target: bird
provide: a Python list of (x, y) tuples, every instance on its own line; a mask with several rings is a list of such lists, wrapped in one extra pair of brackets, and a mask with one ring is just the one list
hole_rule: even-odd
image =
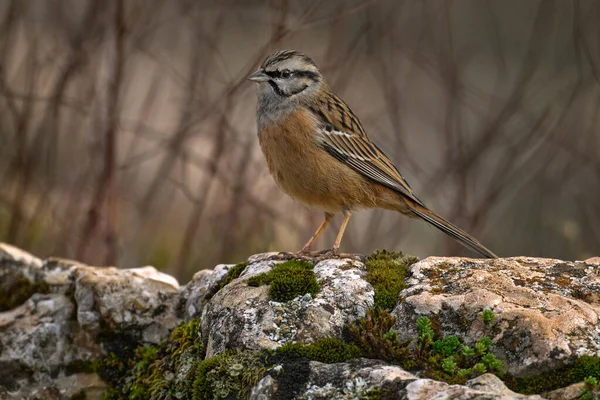
[(408, 217), (422, 219), (486, 258), (497, 258), (495, 254), (470, 235), (429, 209), (417, 196), (393, 163), (369, 137), (359, 119), (346, 103), (330, 89), (321, 72), (313, 60), (301, 52), (294, 50), (281, 50), (268, 55), (257, 70), (248, 76), (248, 80), (257, 83), (257, 107), (256, 112), (258, 140), (272, 177), (281, 190), (294, 199), (311, 208), (324, 211), (324, 220), (298, 254), (310, 253), (314, 243), (336, 214), (343, 214), (343, 219), (331, 251), (334, 255), (338, 255), (343, 236), (353, 211), (376, 208), (396, 211)]

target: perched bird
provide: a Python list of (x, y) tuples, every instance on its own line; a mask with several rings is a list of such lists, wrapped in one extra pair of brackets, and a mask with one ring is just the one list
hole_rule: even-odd
[(333, 246), (333, 253), (338, 254), (342, 238), (352, 212), (364, 208), (380, 208), (397, 211), (407, 216), (424, 220), (485, 257), (496, 258), (494, 254), (473, 237), (428, 209), (422, 201), (418, 199), (411, 188), (390, 160), (368, 137), (358, 118), (344, 101), (331, 91), (313, 60), (298, 51), (284, 50), (269, 55), (258, 70), (247, 77), (258, 84), (257, 124), (259, 141), (271, 174), (278, 185), (286, 194), (310, 207), (324, 211), (325, 217), (324, 221), (299, 253), (307, 253), (335, 214), (342, 213), (344, 218)]

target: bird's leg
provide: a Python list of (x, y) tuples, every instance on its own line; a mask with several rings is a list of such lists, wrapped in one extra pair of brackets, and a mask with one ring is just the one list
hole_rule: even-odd
[(348, 210), (344, 210), (343, 212), (344, 218), (341, 225), (337, 236), (332, 249), (334, 255), (338, 255), (339, 250), (341, 242), (343, 235), (348, 223), (351, 216), (351, 212)]
[(322, 232), (328, 225), (333, 217), (333, 214), (327, 213), (325, 213), (325, 218), (321, 225), (318, 228), (314, 234), (310, 239), (303, 247), (299, 252), (300, 254), (309, 252), (312, 246), (318, 237)]

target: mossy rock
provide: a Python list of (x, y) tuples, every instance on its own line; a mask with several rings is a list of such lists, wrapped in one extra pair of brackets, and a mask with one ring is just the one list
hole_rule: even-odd
[(192, 386), (195, 375), (195, 367), (203, 360), (204, 350), (199, 335), (200, 319), (194, 319), (187, 323), (182, 323), (173, 330), (168, 340), (158, 346), (149, 346), (125, 347), (118, 353), (111, 352), (98, 363), (97, 371), (101, 378), (111, 385), (104, 394), (103, 399), (107, 400), (128, 399), (173, 398), (183, 398), (192, 392)]
[(268, 293), (271, 299), (278, 302), (287, 302), (299, 296), (309, 293), (314, 296), (319, 292), (321, 288), (313, 272), (314, 266), (312, 263), (302, 260), (290, 260), (274, 266), (269, 272), (249, 278), (248, 285), (253, 286), (270, 285)]
[(401, 253), (389, 252), (385, 250), (375, 252), (366, 258), (365, 264), (367, 271), (365, 278), (374, 288), (375, 292), (375, 306), (384, 309), (391, 310), (395, 305), (398, 300), (400, 292), (407, 287), (405, 281), (408, 275), (410, 266), (419, 260), (418, 258)]
[(207, 301), (209, 300), (224, 287), (239, 277), (248, 265), (248, 262), (242, 262), (237, 264), (230, 268), (225, 276), (217, 283), (212, 291), (208, 293), (205, 298)]
[(349, 344), (340, 339), (334, 338), (323, 338), (312, 344), (294, 343), (287, 343), (278, 348), (275, 352), (275, 357), (304, 357), (314, 361), (326, 363), (334, 363), (347, 361), (361, 356), (361, 352), (359, 347), (353, 344)]
[(201, 362), (197, 366), (193, 383), (192, 400), (233, 399), (242, 399), (247, 397), (250, 389), (264, 377), (268, 369), (264, 352), (249, 350), (238, 351), (234, 350), (229, 350)]
[(350, 324), (347, 329), (347, 334), (351, 342), (358, 346), (363, 357), (382, 360), (399, 364), (408, 370), (414, 370), (417, 364), (411, 357), (411, 351), (409, 347), (411, 340), (404, 341), (400, 341), (396, 333), (393, 328), (396, 322), (396, 318), (388, 312), (379, 308), (368, 309), (365, 317)]

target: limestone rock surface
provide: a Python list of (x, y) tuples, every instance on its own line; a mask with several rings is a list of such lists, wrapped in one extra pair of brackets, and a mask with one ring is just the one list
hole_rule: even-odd
[[(189, 385), (189, 392), (177, 392), (180, 398), (199, 399), (198, 388), (219, 387), (207, 398), (236, 398), (244, 361), (260, 362), (279, 347), (299, 342), (310, 345), (328, 337), (347, 341), (348, 326), (362, 317), (376, 304), (376, 288), (367, 279), (369, 273), (364, 257), (314, 259), (312, 271), (321, 288), (316, 294), (305, 293), (283, 303), (270, 298), (268, 285), (248, 285), (250, 280), (286, 261), (271, 252), (250, 257), (245, 264), (217, 266), (214, 270), (200, 271), (183, 287), (174, 278), (151, 267), (128, 269), (89, 266), (74, 261), (53, 258), (42, 260), (10, 245), (0, 244), (0, 336), (0, 399), (26, 399), (62, 400), (85, 394), (89, 400), (99, 398), (109, 385), (99, 377), (113, 374), (116, 380), (134, 371), (134, 366), (111, 372), (110, 365), (97, 363), (125, 349), (156, 349), (145, 353), (144, 369), (154, 368), (161, 384), (144, 393), (147, 398), (163, 398), (176, 384), (179, 391)], [(397, 318), (393, 329), (402, 341), (417, 336), (417, 319), (428, 316), (437, 335), (456, 335), (469, 347), (485, 336), (491, 337), (493, 354), (504, 363), (506, 374), (519, 379), (557, 370), (584, 356), (600, 358), (600, 257), (575, 262), (523, 257), (491, 260), (431, 257), (412, 264), (391, 314)], [(338, 362), (325, 363), (303, 358), (276, 358), (258, 372), (243, 395), (252, 399), (356, 399), (366, 398), (395, 399), (577, 399), (584, 385), (577, 382), (533, 395), (515, 393), (497, 376), (485, 373), (458, 385), (425, 378), (421, 371), (409, 371), (385, 361), (358, 357)], [(217, 380), (218, 370), (220, 374), (232, 382)], [(484, 310), (489, 310), (487, 320), (482, 317)], [(130, 385), (135, 376), (124, 379)], [(173, 329), (182, 327), (174, 338)], [(193, 332), (186, 331), (186, 326), (194, 326)], [(221, 364), (231, 358), (233, 365)]]
[(374, 291), (371, 285), (361, 278), (365, 275), (364, 264), (348, 259), (318, 261), (314, 268), (315, 277), (321, 282), (321, 291), (313, 298), (309, 293), (285, 303), (280, 303), (269, 299), (266, 286), (253, 287), (246, 284), (249, 278), (268, 271), (275, 265), (284, 261), (272, 260), (264, 260), (249, 264), (240, 277), (219, 291), (204, 308), (202, 315), (202, 334), (207, 340), (207, 357), (212, 356), (228, 348), (271, 349), (291, 341), (301, 341), (309, 343), (323, 337), (341, 337), (343, 326), (364, 315), (367, 309), (373, 306)]
[[(269, 374), (257, 385), (250, 398), (254, 400), (269, 398), (270, 394), (275, 392), (275, 386), (302, 392), (294, 398), (302, 399), (329, 399), (333, 400), (360, 399), (366, 398), (370, 395), (375, 398), (416, 400), (447, 399), (530, 400), (542, 400), (539, 395), (520, 395), (509, 390), (500, 379), (493, 375), (486, 374), (469, 381), (464, 385), (453, 385), (429, 379), (422, 379), (396, 366), (365, 359), (361, 359), (348, 363), (325, 364), (317, 362), (309, 362), (305, 381), (297, 381), (294, 386), (283, 384)], [(292, 392), (289, 398), (296, 396), (296, 392)], [(284, 392), (283, 398), (289, 394)]]
[[(584, 355), (600, 356), (600, 264), (593, 262), (567, 262), (559, 260), (521, 257), (491, 260), (430, 257), (411, 266), (411, 275), (407, 280), (409, 287), (400, 293), (401, 299), (392, 313), (398, 318), (397, 330), (401, 336), (408, 337), (415, 334), (413, 322), (421, 315), (434, 318), (444, 334), (469, 338), (472, 342), (485, 335), (490, 336), (494, 342), (497, 354), (507, 365), (508, 369), (519, 375), (528, 375), (555, 368), (574, 358)], [(485, 324), (480, 315), (486, 308), (494, 313), (494, 320)]]

